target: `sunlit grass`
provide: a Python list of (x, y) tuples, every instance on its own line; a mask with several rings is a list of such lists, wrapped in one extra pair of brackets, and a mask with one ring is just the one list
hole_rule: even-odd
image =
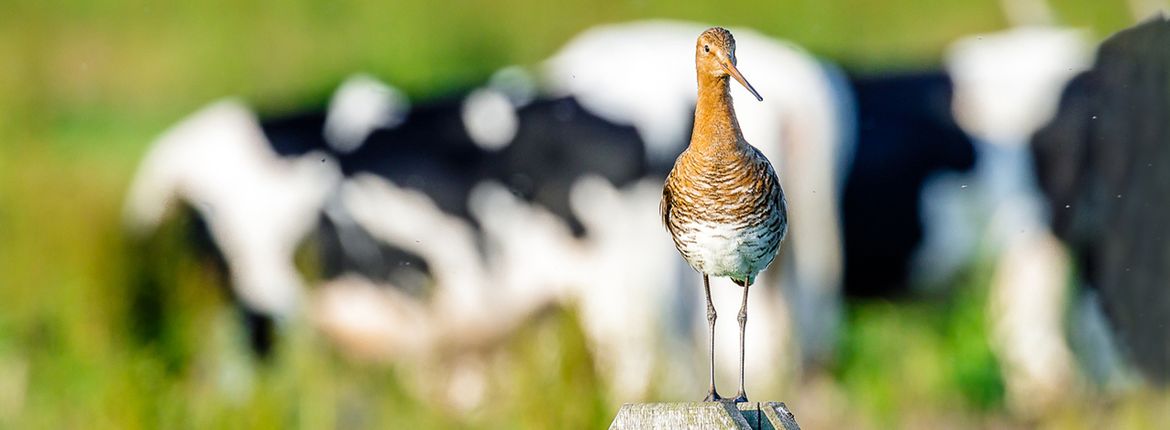
[(993, 413), (1003, 407), (1004, 390), (998, 367), (988, 343), (989, 335), (986, 321), (987, 291), (986, 267), (968, 272), (955, 281), (956, 287), (945, 296), (909, 302), (893, 303), (879, 300), (852, 302), (840, 349), (840, 360), (835, 372), (855, 406), (883, 427), (906, 427), (917, 416), (944, 413), (951, 417), (969, 420), (986, 413)]
[[(931, 65), (948, 41), (968, 32), (993, 30), (1004, 25), (997, 1), (933, 2), (924, 0), (866, 1), (697, 2), (686, 4), (656, 0), (602, 3), (475, 0), (442, 6), (423, 2), (238, 2), (220, 0), (166, 5), (120, 1), (50, 2), (12, 1), (0, 8), (0, 310), (0, 428), (465, 428), (598, 428), (613, 416), (572, 310), (549, 314), (483, 359), (501, 370), (492, 373), (490, 405), (463, 417), (434, 399), (416, 396), (411, 376), (418, 368), (354, 363), (310, 331), (287, 329), (270, 358), (260, 359), (248, 350), (239, 317), (211, 261), (191, 250), (188, 218), (178, 217), (145, 244), (125, 236), (119, 224), (122, 196), (138, 158), (155, 135), (197, 107), (224, 96), (238, 94), (268, 113), (322, 103), (339, 80), (353, 71), (369, 71), (421, 99), (478, 83), (499, 66), (536, 63), (577, 32), (593, 24), (658, 16), (755, 27), (860, 70)], [(886, 427), (927, 422), (942, 426), (993, 424), (1004, 421), (1002, 382), (986, 344), (984, 270), (979, 268), (961, 280), (957, 296), (914, 303), (865, 303), (852, 306), (834, 375), (850, 403), (842, 420)], [(1152, 428), (1170, 421), (1167, 396), (1145, 391), (1098, 407), (1072, 408), (1044, 424), (1073, 428), (1105, 427)], [(1122, 2), (1054, 1), (1066, 22), (1091, 26), (1100, 37), (1127, 24)]]

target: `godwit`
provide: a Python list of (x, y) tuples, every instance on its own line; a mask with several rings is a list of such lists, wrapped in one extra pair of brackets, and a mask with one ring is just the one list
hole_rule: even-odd
[(698, 97), (690, 146), (678, 157), (666, 181), (660, 206), (661, 216), (679, 251), (687, 262), (702, 274), (707, 304), (707, 317), (710, 333), (710, 385), (706, 401), (722, 400), (715, 388), (714, 345), (715, 309), (712, 303), (709, 282), (709, 276), (726, 276), (743, 288), (743, 299), (738, 317), (740, 332), (740, 387), (735, 402), (747, 402), (744, 386), (744, 329), (746, 325), (748, 291), (757, 274), (772, 262), (787, 231), (786, 204), (781, 186), (770, 162), (757, 149), (746, 142), (736, 119), (729, 90), (729, 77), (733, 77), (762, 102), (761, 97), (736, 68), (735, 43), (730, 31), (716, 26), (703, 32), (697, 40), (695, 55), (698, 84)]

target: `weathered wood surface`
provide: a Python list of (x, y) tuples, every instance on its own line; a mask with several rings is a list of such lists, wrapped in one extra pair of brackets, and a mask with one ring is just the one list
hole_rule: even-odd
[(623, 405), (610, 427), (611, 430), (646, 429), (713, 429), (800, 430), (793, 415), (782, 402), (748, 402), (744, 403), (718, 402), (691, 402), (689, 403), (651, 403)]
[(745, 403), (738, 403), (738, 407), (753, 429), (758, 430), (799, 430), (800, 428), (796, 422), (794, 416), (783, 402), (749, 402)]

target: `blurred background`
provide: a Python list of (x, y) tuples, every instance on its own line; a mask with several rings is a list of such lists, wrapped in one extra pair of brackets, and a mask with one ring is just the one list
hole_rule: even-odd
[[(674, 251), (656, 212), (663, 176), (688, 139), (694, 99), (693, 42), (706, 25), (730, 26), (737, 39), (740, 68), (765, 97), (762, 104), (733, 89), (746, 137), (776, 163), (789, 198), (793, 231), (749, 306), (748, 392), (752, 399), (785, 401), (805, 428), (1165, 428), (1170, 422), (1167, 300), (1159, 228), (1116, 233), (1106, 227), (1130, 218), (1160, 219), (1163, 183), (1155, 168), (1170, 135), (1165, 134), (1167, 73), (1163, 26), (1110, 56), (1096, 54), (1099, 42), (1166, 7), (1156, 0), (1057, 0), (685, 2), (626, 1), (298, 2), (16, 2), (0, 6), (0, 403), (0, 427), (491, 428), (595, 428), (607, 426), (623, 402), (699, 400), (705, 393), (706, 337), (698, 278)], [(737, 288), (719, 280), (719, 382), (725, 395), (734, 389)], [(1148, 115), (1096, 134), (1088, 123), (1120, 111)], [(1134, 131), (1145, 152), (1092, 144)], [(1109, 98), (1120, 81), (1152, 84)], [(1114, 215), (1102, 202), (1136, 202)], [(1103, 159), (1096, 176), (1076, 173)]]

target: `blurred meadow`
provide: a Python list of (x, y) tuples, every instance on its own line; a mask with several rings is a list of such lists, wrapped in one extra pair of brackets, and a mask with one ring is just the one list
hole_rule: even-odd
[[(413, 99), (426, 100), (480, 84), (502, 66), (539, 63), (575, 34), (595, 24), (658, 17), (753, 28), (796, 43), (854, 73), (937, 66), (944, 47), (959, 36), (1006, 28), (999, 1), (855, 0), (744, 2), (470, 0), (453, 2), (297, 1), (207, 1), (166, 4), (132, 1), (8, 1), (0, 6), (0, 299), (0, 428), (597, 428), (607, 426), (616, 411), (606, 400), (572, 310), (555, 310), (510, 339), (495, 358), (520, 371), (493, 380), (487, 407), (468, 417), (454, 416), (443, 403), (414, 396), (405, 386), (411, 370), (351, 361), (310, 330), (279, 338), (271, 357), (253, 358), (214, 262), (185, 248), (190, 219), (171, 220), (147, 247), (125, 238), (121, 221), (123, 198), (134, 169), (152, 139), (186, 114), (220, 97), (237, 95), (265, 114), (324, 104), (339, 80), (360, 70), (395, 84)], [(1070, 399), (1066, 412), (1041, 423), (1014, 418), (1005, 409), (1003, 381), (986, 341), (988, 263), (971, 261), (953, 294), (901, 302), (862, 300), (849, 302), (835, 364), (783, 398), (796, 414), (830, 405), (840, 408), (814, 414), (830, 418), (801, 424), (877, 428), (1055, 427), (1066, 428), (1156, 428), (1170, 422), (1170, 401), (1155, 389), (1121, 397)], [(1090, 29), (1097, 40), (1132, 23), (1125, 1), (1053, 0), (1060, 23)], [(298, 254), (298, 265), (310, 273), (317, 264), (309, 242)], [(166, 280), (163, 286), (135, 284), (145, 278)]]

